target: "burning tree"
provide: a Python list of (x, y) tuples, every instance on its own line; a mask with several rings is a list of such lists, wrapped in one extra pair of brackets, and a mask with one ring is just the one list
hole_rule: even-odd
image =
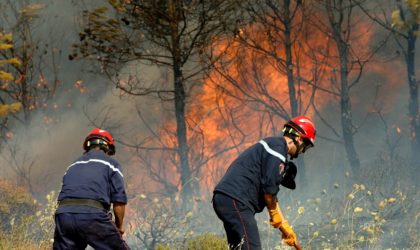
[[(168, 179), (161, 175), (160, 171), (154, 171), (154, 177), (165, 185), (181, 189), (184, 204), (199, 190), (196, 180), (197, 166), (192, 166), (190, 161), (191, 155), (190, 138), (188, 134), (188, 123), (186, 117), (186, 111), (189, 94), (196, 85), (201, 73), (208, 68), (203, 65), (200, 56), (206, 51), (206, 47), (218, 36), (223, 34), (223, 28), (234, 6), (226, 1), (186, 1), (178, 0), (156, 1), (128, 1), (108, 0), (112, 8), (104, 7), (84, 11), (85, 22), (83, 30), (80, 34), (80, 44), (76, 45), (77, 52), (69, 56), (71, 59), (81, 57), (93, 59), (99, 62), (104, 73), (108, 75), (118, 89), (129, 95), (136, 96), (155, 96), (166, 102), (172, 102), (175, 122), (175, 128), (167, 126), (175, 131), (175, 141), (170, 141), (158, 149), (171, 153), (176, 152), (171, 162), (166, 162), (165, 167), (169, 169), (173, 164), (180, 177), (179, 185), (168, 183)], [(170, 74), (168, 83), (165, 79), (148, 85), (136, 72), (146, 65), (154, 65), (167, 70)], [(136, 145), (137, 150), (147, 150), (148, 147)], [(158, 144), (163, 141), (158, 138)]]
[[(293, 117), (307, 113), (311, 105), (311, 100), (314, 98), (321, 68), (310, 56), (309, 47), (304, 43), (307, 36), (308, 28), (307, 21), (310, 11), (302, 1), (289, 1), (242, 1), (238, 2), (244, 13), (238, 19), (235, 32), (235, 37), (230, 41), (225, 41), (227, 49), (222, 51), (223, 59), (217, 62), (215, 67), (217, 72), (210, 75), (211, 84), (216, 84), (223, 93), (241, 102), (251, 109), (252, 113), (260, 112), (265, 114), (265, 121), (261, 121), (262, 124), (270, 124), (270, 131), (260, 131), (263, 135), (279, 133), (283, 123)], [(301, 171), (299, 176), (305, 184), (304, 163), (300, 157), (299, 167)], [(244, 109), (238, 111), (244, 112)]]
[[(363, 19), (357, 7), (363, 3), (356, 1), (270, 1), (241, 1), (241, 6), (246, 14), (237, 22), (235, 38), (220, 45), (223, 56), (215, 65), (217, 72), (210, 75), (211, 84), (217, 85), (222, 93), (246, 104), (253, 112), (267, 113), (267, 122), (274, 125), (271, 129), (276, 133), (277, 127), (292, 116), (305, 113), (316, 114), (337, 137), (329, 140), (343, 144), (346, 151), (348, 160), (355, 174), (359, 173), (360, 161), (355, 148), (354, 135), (359, 131), (353, 117), (351, 103), (352, 97), (351, 90), (360, 83), (365, 67), (386, 40), (382, 40), (377, 44), (372, 45), (369, 27), (374, 27), (367, 18)], [(327, 117), (319, 111), (321, 107), (336, 100), (340, 105), (341, 134), (329, 121)]]

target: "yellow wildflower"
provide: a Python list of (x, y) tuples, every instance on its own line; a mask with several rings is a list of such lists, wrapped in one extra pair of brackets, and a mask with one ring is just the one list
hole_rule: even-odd
[(396, 199), (394, 198), (390, 198), (386, 201), (389, 203), (395, 203), (396, 201)]
[(302, 206), (298, 208), (298, 213), (299, 215), (303, 214), (305, 210), (303, 206)]
[(386, 201), (384, 200), (380, 202), (379, 205), (378, 205), (381, 210), (383, 210), (386, 204)]
[(367, 233), (372, 234), (374, 234), (374, 230), (373, 227), (369, 227), (367, 228), (366, 229)]
[(355, 209), (354, 207), (354, 213), (361, 213), (363, 210), (364, 209), (360, 207), (356, 207)]
[(192, 217), (193, 215), (193, 214), (190, 210), (186, 215), (187, 220), (188, 219)]

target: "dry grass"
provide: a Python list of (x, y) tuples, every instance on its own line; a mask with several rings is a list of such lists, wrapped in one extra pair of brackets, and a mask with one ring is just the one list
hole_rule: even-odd
[[(293, 201), (283, 209), (290, 223), (298, 234), (300, 244), (305, 249), (420, 249), (419, 228), (419, 191), (406, 184), (394, 183), (393, 188), (380, 189), (381, 183), (370, 184), (358, 182), (349, 185), (353, 179), (347, 174), (347, 183), (335, 183), (321, 192), (319, 196), (303, 201)], [(176, 209), (178, 206), (174, 200), (153, 198), (140, 194), (129, 203), (132, 210), (127, 215), (127, 229), (125, 237), (133, 249), (157, 249), (161, 250), (172, 249), (227, 249), (226, 236), (213, 234), (216, 226), (221, 233), (221, 223), (216, 219), (210, 203), (203, 203), (192, 211), (182, 212)], [(56, 193), (52, 192), (46, 196), (44, 204), (38, 204), (24, 191), (4, 181), (0, 181), (0, 218), (2, 222), (0, 229), (0, 249), (51, 249), (54, 225), (53, 217), (56, 203)], [(258, 219), (264, 249), (291, 249), (281, 242), (280, 233), (269, 226), (267, 214), (261, 213)]]
[(45, 204), (40, 204), (28, 193), (24, 189), (17, 187), (6, 181), (0, 179), (0, 217), (2, 221), (2, 225), (0, 229), (0, 249), (35, 249), (52, 249), (52, 240), (54, 225), (53, 215), (55, 210), (56, 196), (54, 191), (47, 195)]
[[(325, 195), (309, 199), (305, 202), (298, 202), (293, 206), (287, 206), (285, 213), (298, 234), (301, 246), (305, 249), (420, 249), (419, 228), (418, 218), (420, 217), (418, 199), (420, 193), (416, 190), (404, 190), (397, 188), (390, 193), (383, 193), (378, 190), (374, 191), (364, 184), (356, 183), (343, 196), (332, 198), (334, 195)], [(280, 241), (280, 237), (272, 229), (267, 222), (267, 217), (261, 238), (269, 242), (265, 244), (266, 248), (287, 249)], [(341, 187), (337, 184), (334, 189), (324, 192), (328, 193)]]

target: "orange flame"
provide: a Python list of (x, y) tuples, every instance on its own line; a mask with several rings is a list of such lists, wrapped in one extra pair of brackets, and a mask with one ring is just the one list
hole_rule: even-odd
[[(186, 115), (189, 126), (188, 135), (191, 167), (198, 171), (193, 173), (200, 177), (200, 183), (203, 195), (211, 191), (233, 159), (244, 149), (262, 137), (275, 135), (279, 135), (285, 120), (291, 114), (289, 102), (289, 92), (288, 79), (284, 69), (279, 69), (279, 61), (275, 61), (273, 57), (268, 57), (242, 46), (240, 38), (248, 34), (255, 35), (258, 45), (270, 52), (271, 46), (266, 37), (256, 35), (260, 33), (257, 26), (250, 26), (240, 29), (234, 40), (224, 40), (214, 45), (219, 56), (223, 55), (223, 61), (216, 63), (216, 70), (210, 73), (199, 90), (193, 93), (196, 101), (189, 104)], [(301, 112), (309, 116), (314, 116), (314, 111), (311, 107), (311, 101), (315, 104), (318, 110), (322, 110), (325, 106), (335, 102), (339, 96), (339, 61), (337, 49), (330, 37), (315, 29), (308, 36), (296, 38), (306, 42), (295, 43), (293, 48), (294, 64), (293, 68), (297, 100), (300, 102)], [(359, 25), (353, 30), (352, 45), (363, 58), (368, 56), (374, 32), (371, 25)], [(160, 139), (169, 147), (176, 148), (177, 142), (174, 133), (176, 126), (173, 121), (168, 121), (161, 129)], [(168, 180), (176, 185), (180, 190), (179, 175), (177, 169), (174, 164), (167, 164)], [(163, 164), (178, 161), (178, 155), (174, 152), (166, 156), (153, 153), (158, 159), (156, 164)], [(368, 67), (369, 75), (387, 75), (388, 68), (376, 64)], [(283, 48), (277, 47), (277, 51), (272, 51), (280, 58), (285, 58), (285, 52)], [(357, 77), (357, 71), (351, 71), (348, 75), (350, 82)], [(314, 51), (324, 51), (322, 53), (309, 53)], [(394, 72), (391, 79), (396, 79)], [(267, 104), (274, 105), (269, 108)], [(359, 98), (354, 101), (359, 102)]]

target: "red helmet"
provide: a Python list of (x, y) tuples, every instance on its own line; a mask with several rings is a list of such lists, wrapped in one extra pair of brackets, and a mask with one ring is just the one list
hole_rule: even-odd
[(302, 139), (306, 139), (310, 142), (313, 147), (316, 136), (316, 130), (315, 126), (313, 122), (309, 117), (303, 116), (298, 116), (293, 118), (284, 125), (290, 127), (299, 132), (299, 133)]
[(109, 155), (113, 155), (115, 154), (115, 150), (114, 139), (111, 134), (107, 131), (99, 128), (94, 128), (88, 135), (85, 139), (83, 146), (84, 151), (88, 151), (92, 145), (98, 145), (102, 148), (106, 149), (106, 150)]

